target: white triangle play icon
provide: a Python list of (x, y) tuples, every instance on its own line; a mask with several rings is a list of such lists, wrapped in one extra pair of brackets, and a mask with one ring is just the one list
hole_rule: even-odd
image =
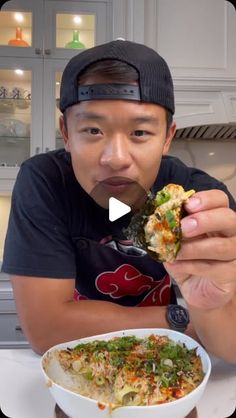
[(110, 198), (109, 199), (109, 220), (112, 222), (118, 219), (131, 211), (131, 210), (130, 206), (129, 206), (124, 203), (113, 197), (112, 197)]

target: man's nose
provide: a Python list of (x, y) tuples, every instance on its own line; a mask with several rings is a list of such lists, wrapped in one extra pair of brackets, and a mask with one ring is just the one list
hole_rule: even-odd
[(132, 159), (130, 153), (130, 149), (128, 137), (127, 139), (125, 135), (120, 134), (108, 139), (107, 143), (106, 143), (101, 156), (100, 162), (102, 166), (108, 166), (114, 170), (118, 170), (126, 168), (130, 166)]

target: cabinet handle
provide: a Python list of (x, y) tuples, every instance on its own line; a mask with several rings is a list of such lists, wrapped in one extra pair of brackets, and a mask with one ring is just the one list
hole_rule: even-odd
[(1, 162), (0, 165), (0, 167), (19, 167), (19, 164), (17, 163), (13, 164), (9, 164), (5, 162)]
[(42, 54), (42, 49), (40, 48), (35, 48), (35, 54), (40, 55)]
[(45, 152), (49, 152), (50, 150), (49, 146), (48, 148), (47, 146), (45, 149)]
[(50, 55), (51, 53), (51, 49), (45, 49), (44, 51), (46, 55)]
[(22, 333), (22, 329), (20, 325), (17, 325), (15, 328), (16, 331), (21, 331)]
[(36, 155), (40, 153), (40, 147), (36, 147), (35, 152)]

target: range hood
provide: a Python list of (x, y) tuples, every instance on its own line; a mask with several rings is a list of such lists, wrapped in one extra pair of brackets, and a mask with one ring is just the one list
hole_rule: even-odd
[(226, 123), (222, 124), (208, 124), (196, 126), (193, 126), (182, 128), (176, 130), (175, 139), (180, 140), (210, 140), (232, 141), (236, 141), (236, 123)]
[(177, 124), (176, 139), (183, 140), (189, 139), (194, 140), (211, 140), (232, 141), (236, 141), (236, 79), (219, 80), (213, 79), (200, 80), (195, 78), (190, 80), (175, 80), (176, 111), (174, 117)]

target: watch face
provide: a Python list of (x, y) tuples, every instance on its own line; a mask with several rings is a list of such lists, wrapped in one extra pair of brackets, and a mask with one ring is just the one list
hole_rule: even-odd
[(189, 317), (188, 312), (186, 309), (181, 306), (177, 305), (171, 305), (169, 308), (169, 317), (171, 321), (176, 327), (180, 326), (187, 325), (189, 321)]

